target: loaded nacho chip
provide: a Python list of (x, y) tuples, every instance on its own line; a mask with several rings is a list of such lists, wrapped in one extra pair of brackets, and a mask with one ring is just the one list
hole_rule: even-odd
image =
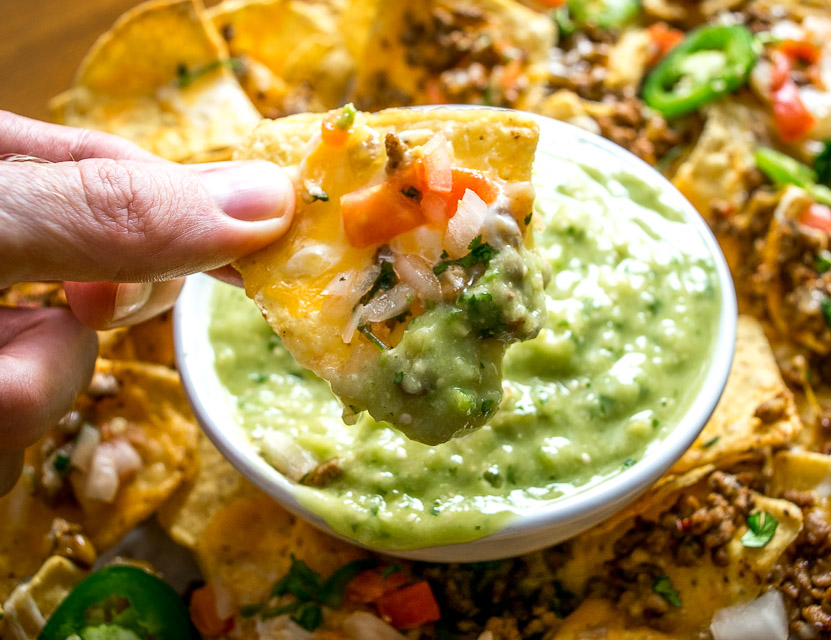
[(353, 71), (353, 60), (347, 51), (339, 21), (339, 2), (314, 3), (297, 0), (227, 0), (208, 10), (213, 23), (225, 40), (231, 57), (239, 62), (238, 76), (249, 97), (263, 115), (273, 118), (293, 113), (322, 111), (336, 107), (343, 102)]
[(236, 80), (228, 54), (220, 36), (192, 0), (159, 0), (146, 3), (123, 15), (110, 31), (100, 37), (81, 64), (71, 90), (55, 99), (53, 109), (55, 118), (66, 125), (96, 129), (119, 135), (166, 159), (177, 161), (202, 161), (226, 159), (232, 147), (259, 121), (259, 115)]
[(347, 107), (324, 116), (304, 115), (263, 123), (241, 149), (238, 159), (265, 158), (287, 167), (294, 173), (299, 205), (294, 224), (282, 240), (238, 262), (247, 290), (297, 361), (330, 382), (345, 406), (346, 419), (365, 409), (376, 419), (392, 422), (411, 438), (432, 445), (481, 427), (494, 413), (501, 398), (501, 362), (507, 344), (535, 337), (545, 321), (543, 262), (526, 244), (534, 194), (530, 181), (538, 130), (532, 119), (515, 113), (479, 110), (388, 110), (371, 116)]
[(512, 0), (433, 0), (415, 3), (361, 0), (349, 6), (346, 15), (358, 13), (369, 26), (368, 36), (361, 36), (360, 44), (351, 44), (358, 68), (356, 102), (363, 108), (369, 109), (416, 104), (438, 104), (461, 103), (512, 106), (532, 84), (556, 39), (554, 21)]

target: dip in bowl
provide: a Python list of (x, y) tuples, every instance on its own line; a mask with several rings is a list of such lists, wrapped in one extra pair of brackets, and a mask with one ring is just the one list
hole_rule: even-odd
[(184, 384), (197, 417), (210, 438), (241, 472), (288, 508), (322, 529), (368, 547), (408, 558), (435, 561), (479, 561), (512, 556), (554, 544), (591, 526), (631, 501), (676, 461), (696, 438), (714, 408), (726, 381), (735, 342), (736, 304), (729, 272), (712, 234), (690, 204), (656, 171), (618, 146), (569, 125), (540, 117), (540, 141), (535, 162), (536, 205), (532, 216), (538, 248), (552, 269), (547, 291), (548, 323), (536, 339), (510, 346), (504, 362), (504, 398), (495, 417), (477, 432), (434, 447), (411, 441), (396, 430), (365, 415), (354, 425), (343, 424), (340, 405), (326, 383), (296, 364), (244, 292), (201, 275), (189, 280), (176, 306), (175, 329), (177, 353)]

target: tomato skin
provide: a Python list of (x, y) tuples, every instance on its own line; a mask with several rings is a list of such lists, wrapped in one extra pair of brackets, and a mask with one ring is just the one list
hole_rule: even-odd
[(814, 64), (819, 61), (821, 54), (821, 49), (812, 43), (807, 41), (785, 40), (777, 46), (781, 52), (793, 60), (797, 60), (806, 64)]
[(230, 632), (234, 626), (234, 617), (224, 620), (219, 618), (216, 611), (216, 596), (213, 587), (209, 584), (196, 589), (192, 594), (189, 607), (192, 621), (200, 633), (205, 636), (218, 636)]
[(321, 124), (321, 138), (323, 143), (328, 146), (336, 147), (340, 147), (346, 144), (350, 134), (349, 129), (343, 129), (337, 126), (333, 119), (326, 117)]
[(684, 37), (684, 33), (678, 29), (672, 28), (665, 22), (661, 21), (650, 26), (648, 30), (655, 52), (651, 58), (651, 63), (655, 63), (664, 56), (682, 41)]
[(387, 593), (377, 600), (378, 611), (383, 619), (399, 630), (415, 629), (425, 624), (439, 620), (441, 616), (441, 612), (428, 582), (422, 581)]
[(407, 584), (408, 579), (403, 573), (396, 571), (387, 576), (375, 568), (361, 573), (350, 582), (346, 590), (346, 599), (352, 602), (360, 604), (367, 604), (375, 602), (386, 593), (400, 588)]
[(815, 119), (802, 102), (797, 85), (791, 80), (787, 80), (778, 90), (774, 91), (772, 98), (775, 123), (780, 138), (785, 142), (793, 142), (802, 138), (811, 131), (815, 123)]
[(350, 245), (357, 248), (365, 248), (390, 241), (398, 235), (413, 229), (425, 222), (420, 206), (416, 201), (402, 194), (397, 185), (389, 181), (378, 185), (362, 189), (343, 195), (340, 202), (344, 229)]
[(802, 225), (813, 228), (831, 235), (831, 207), (818, 203), (812, 203), (800, 214), (799, 221)]

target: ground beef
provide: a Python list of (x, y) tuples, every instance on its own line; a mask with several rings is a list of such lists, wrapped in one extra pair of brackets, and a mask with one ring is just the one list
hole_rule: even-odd
[(792, 545), (782, 556), (772, 570), (767, 582), (775, 585), (783, 594), (790, 621), (791, 636), (802, 639), (826, 637), (831, 630), (831, 525), (829, 521), (830, 514), (817, 505), (814, 493), (790, 490), (785, 493), (784, 498), (797, 504), (803, 511), (804, 522), (802, 531)]
[(759, 474), (755, 472), (732, 474), (716, 470), (708, 478), (708, 492), (702, 499), (688, 493), (680, 495), (673, 505), (654, 520), (636, 518), (633, 526), (614, 543), (614, 557), (603, 566), (603, 573), (594, 576), (588, 583), (586, 595), (614, 600), (634, 624), (646, 624), (661, 629), (661, 617), (673, 609), (670, 603), (654, 590), (655, 582), (666, 572), (661, 559), (670, 555), (677, 566), (695, 566), (706, 562), (708, 557), (716, 565), (723, 566), (729, 561), (725, 548), (754, 506), (750, 487), (760, 484)]

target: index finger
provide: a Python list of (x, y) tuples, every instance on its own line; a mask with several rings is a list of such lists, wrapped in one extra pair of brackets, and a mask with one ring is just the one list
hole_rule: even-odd
[(119, 137), (105, 133), (45, 123), (0, 110), (0, 156), (13, 155), (31, 156), (53, 162), (59, 162), (92, 158), (106, 158), (152, 162), (168, 162)]

